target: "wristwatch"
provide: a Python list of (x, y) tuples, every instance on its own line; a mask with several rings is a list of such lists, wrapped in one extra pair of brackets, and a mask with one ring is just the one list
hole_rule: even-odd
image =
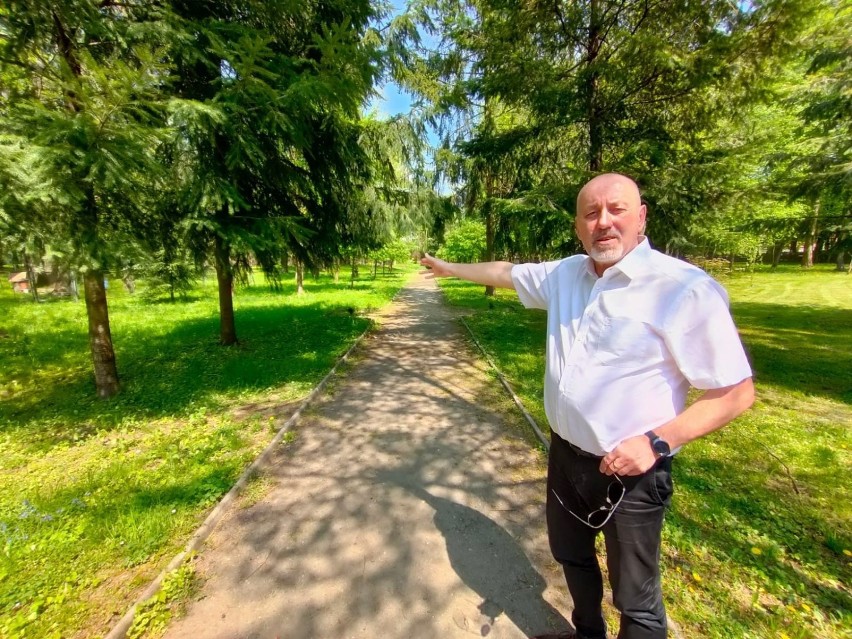
[(670, 445), (652, 430), (645, 433), (645, 435), (650, 441), (651, 447), (657, 459), (667, 456), (671, 453)]

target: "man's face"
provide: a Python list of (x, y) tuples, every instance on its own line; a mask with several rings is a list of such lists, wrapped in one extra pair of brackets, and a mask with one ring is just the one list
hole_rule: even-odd
[(575, 225), (579, 237), (587, 253), (595, 263), (596, 273), (601, 274), (639, 244), (640, 234), (644, 231), (646, 208), (642, 205), (638, 188), (632, 180), (620, 175), (606, 174), (594, 178), (582, 188), (578, 197)]

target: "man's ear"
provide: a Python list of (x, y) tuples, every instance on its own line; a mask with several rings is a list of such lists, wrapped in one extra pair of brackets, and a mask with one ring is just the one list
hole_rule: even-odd
[(641, 223), (640, 232), (641, 235), (644, 235), (646, 227), (647, 206), (643, 203), (640, 207), (639, 215)]

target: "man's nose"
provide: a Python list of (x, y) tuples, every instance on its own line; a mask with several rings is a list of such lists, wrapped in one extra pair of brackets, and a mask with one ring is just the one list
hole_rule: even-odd
[(610, 227), (612, 222), (611, 217), (607, 209), (603, 208), (600, 212), (598, 219), (598, 226), (606, 228)]

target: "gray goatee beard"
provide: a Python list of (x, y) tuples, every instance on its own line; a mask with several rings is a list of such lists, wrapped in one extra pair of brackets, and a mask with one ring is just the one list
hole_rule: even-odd
[(598, 249), (593, 246), (590, 249), (589, 254), (592, 259), (598, 262), (612, 263), (617, 261), (623, 257), (624, 249), (623, 244), (619, 243), (618, 245), (607, 249)]

